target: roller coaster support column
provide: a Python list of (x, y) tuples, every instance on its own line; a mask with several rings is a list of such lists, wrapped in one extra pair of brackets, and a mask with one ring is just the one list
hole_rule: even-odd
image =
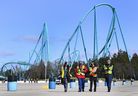
[(41, 58), (44, 62), (45, 66), (45, 80), (46, 82), (47, 70), (47, 65), (49, 58), (49, 52), (48, 39), (48, 31), (47, 24), (44, 23), (43, 27), (42, 36), (42, 47), (41, 54)]

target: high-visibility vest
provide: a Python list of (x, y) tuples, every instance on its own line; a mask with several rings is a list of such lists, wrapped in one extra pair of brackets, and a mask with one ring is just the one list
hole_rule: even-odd
[(67, 69), (64, 69), (62, 66), (61, 71), (61, 78), (65, 78), (67, 76), (65, 76), (67, 73)]
[(64, 78), (64, 68), (62, 66), (61, 71), (61, 78)]
[(112, 74), (113, 66), (114, 65), (108, 66), (104, 65), (105, 74)]
[(82, 72), (81, 72), (80, 68), (77, 68), (77, 75), (86, 75)]
[(81, 68), (81, 72), (83, 73), (87, 73), (88, 70), (86, 66), (84, 65), (82, 65)]
[(81, 66), (81, 68), (79, 67), (77, 67), (76, 75), (86, 75), (84, 74), (86, 73), (82, 72), (85, 67)]
[(96, 72), (92, 72), (96, 69), (94, 69), (95, 67), (94, 68), (90, 67), (89, 69), (90, 73), (90, 76), (97, 77), (97, 76)]
[(81, 74), (80, 69), (77, 68), (77, 70), (76, 74), (79, 75)]

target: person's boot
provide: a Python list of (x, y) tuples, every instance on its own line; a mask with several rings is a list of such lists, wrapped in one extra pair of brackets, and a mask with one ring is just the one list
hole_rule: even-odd
[(109, 93), (111, 89), (112, 88), (108, 87), (108, 91)]
[(92, 92), (92, 89), (89, 89), (90, 92)]
[(78, 92), (81, 92), (81, 90), (80, 88)]
[(67, 89), (65, 89), (64, 92), (67, 92)]
[(94, 88), (94, 92), (96, 92), (96, 88)]
[(84, 92), (84, 89), (82, 89), (82, 92)]

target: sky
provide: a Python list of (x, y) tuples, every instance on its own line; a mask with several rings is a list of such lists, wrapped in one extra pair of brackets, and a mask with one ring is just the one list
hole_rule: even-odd
[[(138, 43), (136, 43), (138, 34), (137, 32), (138, 24), (137, 26), (138, 18), (138, 5), (137, 7), (138, 1), (136, 0), (83, 0), (0, 0), (0, 63), (1, 65), (7, 62), (12, 61), (28, 61), (29, 59), (29, 55), (32, 51), (33, 50), (36, 43), (38, 37), (42, 30), (44, 22), (46, 22), (48, 27), (49, 49), (49, 56), (51, 61), (56, 59), (60, 57), (65, 46), (72, 33), (73, 33), (79, 22), (90, 9), (95, 5), (103, 3), (107, 3), (115, 7), (118, 15), (125, 39), (127, 46), (128, 52), (131, 54), (137, 52), (138, 52)], [(106, 8), (97, 9), (99, 10), (99, 17), (100, 15), (101, 17), (100, 12), (103, 13), (104, 20), (99, 18), (98, 25), (106, 23), (106, 21), (111, 21), (106, 18), (106, 17), (110, 16), (111, 12), (107, 13)], [(92, 47), (91, 42), (93, 42), (86, 39), (88, 48)], [(86, 29), (86, 31), (88, 31), (87, 26), (93, 26), (86, 22), (84, 25)], [(84, 36), (86, 37), (93, 33), (85, 32)], [(88, 49), (88, 54), (92, 54), (91, 49)], [(100, 28), (99, 27), (99, 31), (104, 30), (104, 26)], [(98, 33), (100, 34), (104, 37), (103, 33)], [(99, 43), (103, 41), (99, 39)], [(108, 7), (107, 10), (109, 10)]]

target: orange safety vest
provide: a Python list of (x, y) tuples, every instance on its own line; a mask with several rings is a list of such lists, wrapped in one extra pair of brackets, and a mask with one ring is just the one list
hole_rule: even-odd
[[(96, 67), (92, 68), (92, 67), (89, 68), (90, 74), (90, 76), (97, 77), (97, 73), (94, 72)], [(97, 69), (96, 68), (96, 70), (97, 70)]]
[(75, 73), (76, 73), (76, 77), (79, 78), (85, 78), (85, 72), (82, 72), (83, 69), (81, 65), (81, 68), (77, 67)]

